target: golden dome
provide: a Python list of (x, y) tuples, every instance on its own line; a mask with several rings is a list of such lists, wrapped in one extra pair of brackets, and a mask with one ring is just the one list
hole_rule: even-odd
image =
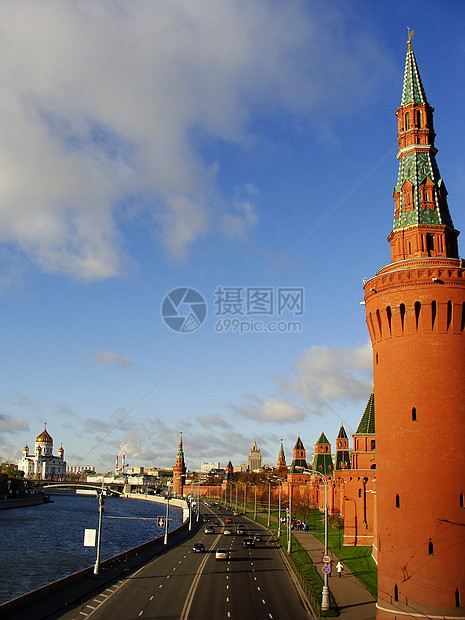
[(45, 427), (41, 434), (37, 437), (35, 441), (39, 443), (53, 443), (52, 437), (49, 434), (46, 430), (46, 428)]
[(29, 447), (28, 447), (27, 443), (26, 443), (23, 449), (23, 451), (27, 452), (29, 451)]

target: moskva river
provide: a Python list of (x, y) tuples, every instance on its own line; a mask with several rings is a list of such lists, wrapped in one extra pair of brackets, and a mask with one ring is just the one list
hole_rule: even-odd
[[(53, 503), (0, 511), (0, 567), (2, 577), (0, 581), (0, 604), (11, 599), (94, 564), (96, 557), (96, 547), (83, 547), (85, 529), (98, 529), (98, 499), (93, 495), (50, 495)], [(104, 518), (102, 522), (101, 550), (100, 557), (101, 561), (164, 534), (163, 530), (158, 529), (156, 520)], [(107, 497), (105, 501), (104, 517), (116, 516), (123, 517), (155, 518), (166, 513), (166, 505), (148, 501)], [(182, 509), (169, 506), (169, 531), (182, 524)]]

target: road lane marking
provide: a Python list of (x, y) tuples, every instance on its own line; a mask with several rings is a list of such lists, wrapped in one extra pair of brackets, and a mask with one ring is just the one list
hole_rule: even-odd
[(139, 617), (143, 614), (143, 610), (139, 612)]
[(152, 595), (149, 600), (151, 600), (149, 601), (153, 600), (154, 596)]
[[(195, 575), (188, 593), (186, 597), (184, 606), (181, 613), (179, 620), (187, 620), (189, 613), (197, 587), (209, 556), (206, 553)], [(216, 536), (209, 550), (212, 551), (217, 545), (221, 537), (221, 533)]]
[(262, 598), (262, 603), (265, 604), (266, 604), (265, 600), (263, 599)]

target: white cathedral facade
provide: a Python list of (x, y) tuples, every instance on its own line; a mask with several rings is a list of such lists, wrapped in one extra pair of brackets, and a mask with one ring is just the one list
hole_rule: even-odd
[(34, 477), (39, 479), (48, 480), (57, 478), (62, 479), (66, 477), (66, 463), (64, 459), (64, 450), (61, 446), (58, 451), (58, 456), (53, 456), (53, 439), (45, 428), (35, 441), (35, 449), (34, 453), (30, 453), (27, 443), (23, 449), (22, 457), (18, 462), (18, 470), (23, 471), (26, 479)]

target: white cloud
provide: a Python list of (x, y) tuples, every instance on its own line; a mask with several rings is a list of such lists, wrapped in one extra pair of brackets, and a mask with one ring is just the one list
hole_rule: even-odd
[(319, 408), (318, 403), (331, 402), (337, 400), (345, 402), (355, 402), (369, 397), (372, 386), (372, 350), (370, 342), (355, 349), (351, 349), (340, 347), (313, 346), (305, 350), (297, 364), (297, 370), (303, 381), (293, 380), (293, 385), (296, 391), (302, 395), (306, 402), (312, 403)]
[(129, 356), (118, 354), (113, 351), (107, 351), (105, 352), (97, 352), (92, 355), (92, 359), (95, 364), (99, 366), (113, 366), (118, 368), (122, 370), (128, 370), (133, 366), (133, 362)]
[(258, 141), (251, 128), (255, 115), (276, 115), (284, 111), (309, 117), (319, 104), (329, 114), (333, 95), (338, 95), (337, 110), (350, 108), (348, 101), (341, 107), (340, 92), (350, 92), (357, 100), (371, 91), (371, 83), (386, 65), (375, 45), (352, 28), (349, 41), (342, 34), (344, 23), (333, 6), (328, 14), (323, 4), (312, 7), (299, 2), (273, 3), (246, 3), (235, 0), (174, 0), (170, 2), (74, 2), (27, 0), (0, 4), (0, 23), (2, 88), (0, 94), (0, 241), (18, 249), (43, 271), (66, 274), (85, 281), (103, 279), (124, 273), (130, 259), (124, 255), (122, 218), (133, 214), (160, 235), (176, 254), (183, 256), (189, 246), (213, 229), (244, 237), (257, 220), (251, 200), (232, 208), (226, 206), (216, 179), (222, 162), (209, 161), (200, 145), (221, 141), (247, 147)]
[(282, 423), (297, 422), (306, 418), (306, 411), (301, 407), (293, 404), (277, 397), (267, 396), (260, 401), (255, 395), (248, 395), (248, 402), (240, 406), (230, 405), (230, 408), (236, 413), (246, 418), (261, 422)]
[(6, 433), (15, 433), (19, 431), (29, 430), (29, 426), (27, 422), (19, 418), (14, 418), (6, 414), (0, 413), (0, 431)]

